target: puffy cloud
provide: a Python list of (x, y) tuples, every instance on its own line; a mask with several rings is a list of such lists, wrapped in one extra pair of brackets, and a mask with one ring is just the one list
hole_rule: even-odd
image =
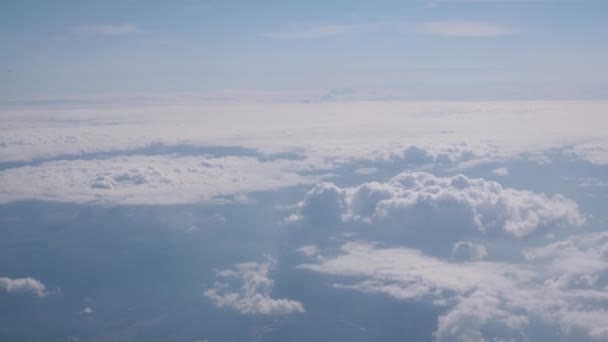
[(384, 294), (399, 300), (423, 300), (447, 308), (438, 318), (435, 338), (439, 341), (511, 341), (532, 340), (541, 336), (554, 340), (602, 341), (608, 337), (608, 294), (608, 261), (602, 253), (608, 241), (606, 232), (575, 236), (546, 246), (525, 250), (526, 261), (520, 264), (497, 262), (473, 261), (457, 262), (435, 258), (417, 250), (403, 247), (393, 248), (382, 247), (366, 242), (350, 242), (343, 245), (337, 255), (324, 257), (314, 263), (300, 264), (298, 268), (341, 277), (335, 287), (370, 293)]
[(322, 183), (316, 185), (313, 189), (308, 192), (300, 206), (300, 214), (305, 217), (309, 218), (314, 223), (339, 223), (342, 219), (342, 215), (347, 211), (347, 205), (345, 195), (342, 189), (330, 183)]
[(332, 184), (324, 183), (316, 186), (305, 196), (292, 220), (309, 221), (316, 224), (320, 223), (331, 224), (339, 222), (350, 222), (370, 224), (379, 229), (391, 229), (404, 234), (406, 241), (420, 247), (427, 242), (441, 245), (452, 244), (468, 236), (505, 236), (521, 238), (549, 228), (581, 225), (585, 220), (579, 211), (576, 203), (560, 195), (548, 196), (527, 191), (504, 188), (497, 182), (480, 179), (472, 179), (462, 175), (450, 177), (439, 177), (423, 172), (404, 172), (394, 177), (385, 183), (371, 182), (350, 188), (340, 188)]
[(46, 287), (43, 283), (36, 279), (30, 277), (22, 278), (16, 278), (14, 279), (6, 277), (0, 277), (0, 289), (2, 289), (9, 293), (31, 293), (35, 295), (40, 297), (45, 296), (49, 294)]
[(471, 260), (475, 261), (484, 259), (488, 254), (486, 249), (483, 245), (470, 242), (458, 241), (454, 246), (452, 252), (452, 258), (456, 260)]
[(206, 290), (205, 295), (215, 303), (219, 308), (226, 307), (233, 308), (243, 314), (283, 314), (300, 313), (305, 311), (302, 303), (298, 301), (287, 299), (275, 299), (270, 296), (274, 282), (268, 276), (270, 270), (274, 262), (267, 262), (265, 263), (244, 263), (238, 264), (232, 269), (223, 270), (217, 272), (217, 276), (221, 278), (235, 278), (241, 281), (242, 285), (238, 291), (233, 291), (229, 284), (224, 282), (215, 282), (213, 288)]

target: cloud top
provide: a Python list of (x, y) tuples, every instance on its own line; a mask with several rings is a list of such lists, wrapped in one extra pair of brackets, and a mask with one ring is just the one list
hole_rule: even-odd
[(482, 179), (474, 179), (461, 175), (450, 177), (438, 177), (426, 172), (402, 172), (385, 183), (371, 182), (348, 188), (340, 188), (332, 184), (326, 183), (319, 184), (306, 194), (292, 220), (307, 220), (314, 223), (358, 222), (400, 229), (414, 237), (428, 236), (442, 234), (458, 239), (465, 236), (478, 235), (504, 235), (516, 238), (522, 238), (544, 229), (556, 227), (577, 226), (581, 225), (586, 221), (575, 202), (560, 195), (548, 196), (527, 191), (504, 188), (499, 183)]

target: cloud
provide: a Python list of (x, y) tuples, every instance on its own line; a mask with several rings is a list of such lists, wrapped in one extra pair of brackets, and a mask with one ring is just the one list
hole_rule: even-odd
[(77, 34), (90, 35), (113, 36), (126, 35), (140, 33), (144, 32), (144, 30), (134, 25), (130, 24), (95, 24), (91, 25), (85, 25), (74, 27), (70, 29), (71, 32)]
[(0, 127), (0, 203), (31, 199), (86, 203), (194, 203), (220, 196), (318, 182), (320, 173), (342, 172), (344, 166), (357, 167), (359, 174), (375, 171), (380, 176), (385, 167), (393, 163), (403, 169), (448, 169), (473, 167), (481, 163), (504, 162), (526, 156), (545, 156), (546, 151), (572, 146), (568, 155), (601, 164), (608, 160), (603, 128), (607, 126), (604, 103), (578, 102), (550, 103), (546, 102), (462, 103), (379, 101), (371, 102), (299, 103), (205, 104), (194, 106), (157, 106), (74, 108), (0, 109), (3, 119)]
[(316, 224), (320, 223), (325, 224), (333, 224), (341, 222), (348, 209), (347, 200), (343, 190), (331, 183), (319, 183), (308, 192), (299, 207), (299, 216), (307, 218), (311, 223)]
[(265, 37), (277, 39), (283, 39), (287, 40), (292, 39), (307, 39), (331, 37), (356, 33), (363, 33), (377, 31), (382, 26), (379, 24), (347, 24), (345, 25), (326, 25), (307, 27), (286, 31), (273, 32), (264, 34)]
[(226, 279), (238, 279), (242, 284), (238, 291), (233, 291), (230, 285), (224, 282), (215, 282), (213, 288), (209, 289), (205, 291), (205, 296), (212, 300), (216, 306), (222, 308), (226, 307), (234, 309), (243, 314), (268, 314), (279, 315), (305, 312), (304, 305), (300, 302), (288, 299), (275, 299), (270, 296), (274, 282), (267, 276), (274, 264), (273, 260), (265, 263), (244, 263), (235, 265), (233, 269), (229, 269), (216, 272), (218, 277)]
[(374, 167), (364, 167), (362, 168), (358, 168), (354, 170), (355, 175), (356, 174), (363, 175), (370, 175), (375, 173), (379, 171), (379, 169)]
[(82, 311), (81, 313), (84, 315), (92, 315), (94, 310), (89, 307), (85, 307)]
[(43, 283), (36, 279), (30, 277), (22, 278), (17, 278), (13, 279), (6, 277), (0, 277), (0, 289), (4, 290), (9, 293), (31, 293), (35, 295), (40, 297), (45, 296), (49, 294), (46, 287)]
[(314, 245), (306, 245), (297, 249), (297, 251), (307, 257), (311, 257), (316, 256), (320, 253), (320, 248)]
[(408, 248), (384, 248), (368, 242), (351, 242), (343, 244), (338, 254), (297, 266), (302, 269), (340, 277), (334, 287), (359, 291), (365, 293), (380, 293), (402, 301), (425, 301), (430, 304), (445, 307), (438, 319), (435, 334), (436, 341), (482, 341), (533, 340), (541, 336), (558, 341), (601, 341), (608, 337), (608, 314), (606, 310), (608, 306), (608, 259), (602, 252), (608, 249), (608, 233), (594, 233), (573, 236), (563, 241), (525, 251), (526, 261), (520, 264), (500, 262), (442, 260)]
[[(477, 21), (430, 21), (418, 24), (414, 24), (414, 31), (433, 35), (459, 37), (492, 37), (512, 35), (518, 32), (517, 30), (509, 26)], [(399, 25), (395, 23), (372, 23), (370, 24), (324, 25), (298, 28), (290, 30), (265, 33), (263, 36), (276, 39), (291, 40), (296, 39), (307, 39), (332, 37), (351, 34), (375, 32), (384, 29), (391, 28), (395, 29), (404, 25)], [(340, 97), (351, 94), (343, 94), (340, 92), (336, 94)]]
[[(0, 114), (4, 119), (0, 126), (4, 133), (0, 138), (0, 163), (34, 162), (52, 159), (68, 160), (93, 158), (98, 154), (128, 156), (143, 151), (153, 152), (150, 146), (185, 146), (189, 147), (234, 146), (251, 149), (263, 154), (297, 152), (315, 167), (326, 167), (328, 162), (371, 160), (376, 161), (400, 157), (410, 146), (418, 146), (420, 154), (460, 154), (464, 157), (500, 160), (516, 158), (522, 153), (540, 154), (553, 149), (583, 145), (580, 149), (572, 147), (572, 155), (601, 163), (608, 158), (603, 128), (608, 124), (605, 114), (608, 104), (601, 102), (439, 102), (394, 101), (349, 102), (313, 103), (189, 104), (156, 104), (152, 105), (80, 108), (0, 109)], [(580, 113), (575, 119), (571, 112)], [(254, 123), (247, 118), (257, 117)], [(119, 115), (127, 111), (129, 116)], [(171, 119), (165, 113), (172, 113)], [(491, 112), (491, 122), (487, 121)]]
[(492, 171), (493, 174), (501, 177), (509, 175), (509, 171), (508, 169), (504, 167), (500, 167), (493, 170)]
[(216, 199), (239, 195), (246, 192), (277, 189), (282, 187), (314, 182), (315, 177), (299, 175), (296, 171), (297, 165), (288, 160), (261, 161), (252, 157), (226, 157), (220, 158), (204, 157), (154, 156), (134, 156), (113, 158), (102, 160), (83, 160), (47, 162), (40, 165), (8, 169), (0, 172), (0, 202), (34, 199), (83, 203), (144, 204), (167, 204), (208, 202)]
[(452, 252), (452, 258), (455, 260), (467, 260), (476, 261), (484, 259), (488, 254), (486, 249), (483, 245), (470, 242), (460, 241), (454, 244)]
[(434, 21), (432, 22), (425, 22), (419, 26), (420, 31), (428, 34), (447, 37), (496, 37), (513, 35), (518, 32), (513, 28), (508, 26), (481, 22), (469, 21)]
[(330, 183), (320, 183), (308, 192), (290, 221), (310, 222), (314, 225), (355, 222), (375, 226), (374, 231), (393, 230), (400, 236), (406, 236), (403, 240), (420, 248), (427, 243), (433, 243), (425, 248), (443, 248), (467, 237), (496, 235), (517, 238), (522, 238), (548, 229), (582, 225), (585, 221), (576, 203), (560, 195), (548, 196), (527, 191), (504, 188), (497, 182), (469, 178), (463, 175), (448, 177), (439, 177), (423, 172), (402, 172), (385, 183), (371, 182), (354, 187), (342, 188)]

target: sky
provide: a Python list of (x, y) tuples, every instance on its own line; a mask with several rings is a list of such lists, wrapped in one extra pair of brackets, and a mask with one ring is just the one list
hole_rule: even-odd
[(596, 342), (608, 340), (608, 90), (606, 2), (587, 0), (437, 0), (429, 1), (179, 1), (4, 1), (0, 6), (0, 161), (0, 341), (429, 341), (444, 342), (571, 341)]
[(602, 0), (477, 0), (407, 1), (311, 1), (267, 1), (263, 3), (246, 1), (181, 1), (169, 3), (162, 1), (5, 1), (0, 15), (3, 75), (0, 85), (3, 101), (37, 98), (68, 98), (77, 95), (173, 94), (244, 90), (257, 91), (326, 91), (330, 89), (352, 89), (385, 97), (393, 96), (420, 99), (606, 99), (607, 59), (605, 11), (608, 5)]

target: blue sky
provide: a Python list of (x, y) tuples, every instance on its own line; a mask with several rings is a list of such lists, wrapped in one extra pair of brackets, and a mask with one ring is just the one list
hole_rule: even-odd
[(348, 88), (394, 93), (405, 97), (438, 99), (533, 98), (567, 99), (606, 98), (608, 48), (605, 43), (608, 30), (605, 14), (608, 6), (604, 1), (583, 0), (491, 1), (444, 0), (440, 1), (273, 1), (257, 2), (235, 1), (185, 1), (169, 3), (160, 1), (55, 1), (51, 2), (5, 1), (0, 16), (3, 74), (0, 84), (4, 99), (36, 97), (59, 97), (114, 93), (168, 94), (238, 89), (285, 90)]

